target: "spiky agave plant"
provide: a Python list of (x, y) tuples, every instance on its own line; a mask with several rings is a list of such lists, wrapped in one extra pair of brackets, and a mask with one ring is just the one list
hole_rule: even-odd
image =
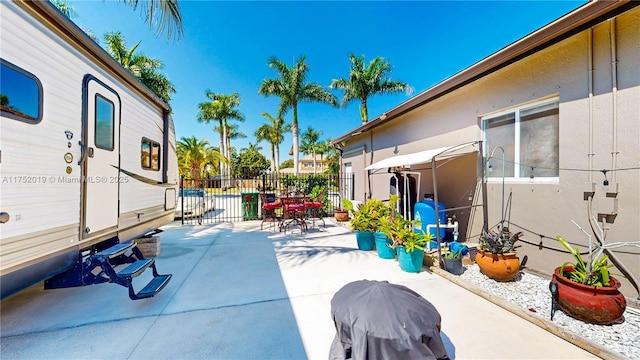
[(520, 232), (513, 234), (510, 233), (508, 227), (503, 227), (500, 232), (497, 233), (492, 231), (486, 232), (484, 231), (480, 238), (480, 245), (484, 251), (494, 254), (502, 254), (512, 252), (519, 246), (515, 246), (516, 241), (524, 234)]
[[(560, 268), (560, 274), (575, 282), (590, 286), (601, 287), (610, 285), (610, 275), (609, 268), (613, 267), (613, 264), (608, 264), (608, 257), (605, 253), (602, 256), (590, 259), (589, 262), (585, 262), (577, 248), (572, 248), (565, 239), (560, 236), (557, 236), (557, 240), (564, 246), (575, 259), (575, 263), (568, 261), (563, 264)], [(564, 272), (567, 266), (573, 266), (573, 271), (569, 272)]]

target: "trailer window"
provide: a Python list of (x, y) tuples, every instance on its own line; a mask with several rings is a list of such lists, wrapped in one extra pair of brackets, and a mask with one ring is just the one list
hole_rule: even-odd
[(39, 80), (32, 74), (0, 58), (0, 79), (2, 79), (2, 86), (0, 90), (0, 112), (2, 116), (33, 124), (39, 123), (42, 119), (42, 86)]
[(141, 164), (142, 168), (146, 169), (155, 170), (159, 170), (160, 166), (160, 143), (150, 140), (146, 138), (143, 138), (141, 144)]
[(113, 133), (114, 127), (114, 105), (112, 102), (98, 94), (96, 94), (95, 109), (95, 145), (99, 148), (107, 150), (114, 150), (114, 145)]

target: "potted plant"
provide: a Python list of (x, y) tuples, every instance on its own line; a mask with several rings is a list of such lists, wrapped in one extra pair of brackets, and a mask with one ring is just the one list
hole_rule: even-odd
[(609, 270), (613, 265), (608, 263), (608, 256), (602, 253), (602, 247), (595, 257), (591, 251), (589, 260), (585, 261), (577, 248), (572, 248), (561, 236), (557, 236), (557, 240), (567, 249), (574, 259), (576, 263), (566, 262), (555, 270), (550, 285), (553, 306), (552, 315), (557, 305), (563, 311), (570, 316), (588, 323), (601, 324), (610, 324), (618, 322), (623, 316), (626, 306), (626, 299), (618, 290), (621, 285), (617, 279), (611, 276)]
[(359, 249), (364, 250), (372, 250), (374, 247), (374, 232), (378, 230), (379, 226), (379, 220), (384, 212), (383, 208), (387, 206), (382, 201), (374, 199), (370, 199), (359, 206), (357, 210), (353, 213), (353, 217), (350, 221), (351, 228), (355, 231)]
[(375, 246), (379, 257), (383, 259), (394, 259), (396, 255), (396, 249), (392, 245), (392, 241), (385, 233), (381, 231), (384, 221), (385, 223), (395, 207), (398, 197), (397, 195), (392, 195), (388, 206), (383, 201), (375, 199), (370, 199), (367, 203), (369, 210), (369, 215), (375, 228), (374, 233)]
[(462, 258), (463, 249), (466, 247), (462, 246), (456, 250), (449, 248), (443, 255), (443, 259), (445, 270), (450, 273), (455, 275), (459, 275), (463, 273)]
[[(397, 248), (399, 264), (402, 270), (408, 272), (419, 272), (422, 267), (424, 259), (424, 246), (434, 238), (432, 234), (422, 231), (420, 223), (407, 220), (403, 216), (392, 211), (391, 215), (385, 221), (381, 222), (381, 231), (387, 235), (391, 240), (390, 248)], [(419, 229), (417, 233), (415, 229)]]
[(480, 238), (477, 255), (475, 256), (475, 260), (483, 274), (494, 280), (504, 282), (512, 280), (516, 275), (520, 267), (520, 261), (515, 252), (515, 243), (522, 235), (522, 231), (515, 234), (510, 233), (508, 227), (503, 226), (498, 234), (489, 230), (488, 233), (484, 231)]
[(347, 198), (342, 198), (341, 202), (341, 206), (340, 208), (335, 210), (334, 212), (334, 216), (337, 222), (345, 222), (349, 221), (349, 212), (354, 210), (353, 209), (353, 205), (350, 200), (346, 199)]

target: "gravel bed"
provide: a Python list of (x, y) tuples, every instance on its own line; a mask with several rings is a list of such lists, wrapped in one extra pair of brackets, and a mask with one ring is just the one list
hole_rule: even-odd
[[(478, 266), (474, 265), (465, 266), (465, 270), (460, 279), (477, 287), (488, 293), (501, 298), (513, 304), (523, 308), (546, 320), (550, 320), (551, 304), (551, 297), (549, 289), (549, 280), (521, 271), (512, 282), (497, 282), (487, 277), (480, 272)], [(624, 315), (624, 322), (612, 325), (600, 325), (588, 324), (570, 317), (560, 310), (556, 311), (552, 322), (563, 329), (568, 330), (612, 351), (631, 359), (640, 359), (640, 310), (631, 308), (628, 305)]]

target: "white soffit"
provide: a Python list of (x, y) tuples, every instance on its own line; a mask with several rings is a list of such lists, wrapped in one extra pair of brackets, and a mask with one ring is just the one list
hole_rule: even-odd
[(407, 166), (431, 162), (434, 156), (438, 156), (437, 160), (440, 160), (463, 155), (479, 151), (475, 146), (458, 146), (452, 146), (426, 150), (418, 152), (392, 156), (372, 164), (365, 168), (365, 170), (371, 170)]

